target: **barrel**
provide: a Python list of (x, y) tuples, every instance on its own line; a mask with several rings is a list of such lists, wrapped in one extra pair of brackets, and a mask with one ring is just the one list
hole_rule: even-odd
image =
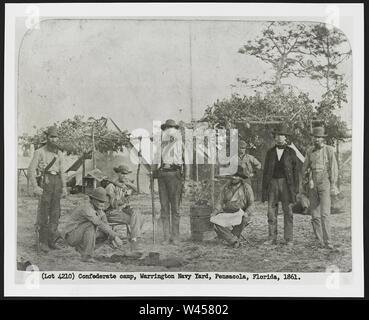
[(202, 241), (204, 232), (213, 230), (213, 226), (210, 220), (212, 209), (209, 205), (205, 204), (199, 205), (194, 205), (190, 207), (190, 219), (191, 237), (193, 241)]

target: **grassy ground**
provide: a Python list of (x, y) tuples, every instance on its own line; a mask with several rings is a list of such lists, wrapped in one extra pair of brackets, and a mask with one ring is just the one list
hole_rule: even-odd
[[(145, 266), (132, 259), (123, 263), (100, 261), (93, 263), (85, 263), (81, 261), (78, 253), (72, 248), (54, 251), (47, 254), (37, 255), (35, 251), (35, 242), (34, 223), (36, 214), (37, 200), (31, 197), (18, 197), (18, 212), (17, 255), (32, 262), (41, 270), (102, 271), (187, 271), (270, 272), (324, 272), (328, 266), (336, 265), (342, 272), (351, 272), (351, 214), (350, 189), (346, 186), (343, 190), (346, 198), (344, 212), (331, 216), (333, 242), (336, 246), (336, 250), (332, 251), (318, 248), (314, 239), (309, 216), (294, 214), (294, 235), (295, 245), (291, 248), (287, 248), (281, 243), (275, 246), (268, 246), (264, 244), (267, 236), (266, 203), (256, 203), (256, 212), (253, 217), (252, 222), (243, 232), (245, 239), (241, 248), (233, 249), (216, 239), (212, 232), (206, 233), (207, 241), (196, 243), (189, 240), (190, 236), (189, 201), (185, 199), (181, 211), (181, 222), (180, 229), (182, 241), (179, 245), (164, 246), (159, 244), (152, 245), (151, 200), (150, 195), (140, 195), (132, 197), (132, 206), (142, 212), (145, 222), (143, 228), (142, 242), (144, 254), (153, 251), (159, 252), (161, 258), (175, 257), (180, 259), (183, 263), (182, 267), (169, 268), (162, 266)], [(81, 196), (71, 195), (62, 200), (62, 214), (59, 227), (62, 228), (71, 209), (81, 200)], [(108, 245), (104, 245), (95, 251), (98, 257), (108, 257), (114, 254), (121, 254), (121, 252), (115, 252)], [(279, 229), (279, 239), (282, 243), (283, 231), (283, 215), (279, 215), (278, 219)], [(159, 225), (157, 233), (158, 243), (162, 238), (162, 231)], [(159, 200), (156, 198), (156, 206), (159, 210)]]

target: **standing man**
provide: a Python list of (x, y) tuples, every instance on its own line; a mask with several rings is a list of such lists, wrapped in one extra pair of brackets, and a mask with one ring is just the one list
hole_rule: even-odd
[[(40, 197), (39, 206), (37, 214), (36, 226), (39, 230), (39, 235), (40, 249), (46, 253), (50, 249), (61, 249), (56, 242), (60, 236), (58, 232), (58, 227), (60, 215), (60, 199), (67, 194), (65, 171), (63, 155), (61, 151), (57, 146), (58, 136), (56, 127), (51, 127), (46, 131), (47, 140), (45, 145), (35, 151), (31, 162), (28, 169), (28, 174), (31, 186), (35, 194)], [(38, 186), (36, 178), (36, 168), (42, 173), (41, 183), (42, 187)]]
[(247, 181), (247, 176), (245, 175), (242, 167), (238, 165), (238, 170), (234, 175), (229, 177), (230, 178), (221, 191), (219, 198), (212, 214), (211, 222), (214, 222), (214, 228), (219, 238), (223, 239), (229, 243), (234, 248), (240, 247), (240, 239), (242, 231), (250, 222), (250, 217), (254, 210), (254, 195), (251, 187)]
[(268, 201), (268, 227), (269, 235), (268, 244), (277, 244), (277, 226), (278, 202), (281, 201), (284, 214), (284, 235), (285, 245), (293, 246), (293, 213), (290, 205), (295, 202), (295, 198), (298, 190), (298, 181), (297, 158), (294, 150), (287, 145), (286, 138), (289, 134), (284, 125), (274, 131), (275, 146), (268, 150), (265, 158), (264, 165), (262, 187), (262, 201)]
[(105, 180), (102, 181), (101, 186), (105, 188), (108, 199), (108, 204), (105, 212), (109, 223), (117, 223), (129, 225), (130, 232), (131, 248), (134, 252), (138, 250), (138, 238), (140, 234), (142, 223), (141, 214), (136, 210), (135, 212), (130, 206), (129, 201), (129, 197), (132, 191), (137, 191), (136, 187), (133, 184), (127, 177), (126, 175), (132, 172), (124, 164), (112, 169), (117, 173), (118, 177), (112, 182)]
[(64, 229), (65, 239), (68, 244), (76, 249), (81, 255), (82, 261), (89, 262), (94, 262), (93, 257), (96, 243), (96, 239), (100, 240), (104, 240), (108, 237), (117, 246), (122, 246), (122, 241), (117, 233), (110, 228), (106, 216), (104, 212), (105, 204), (108, 200), (106, 193), (103, 187), (98, 187), (89, 194), (89, 200), (73, 209), (69, 216)]
[(251, 186), (251, 179), (254, 175), (256, 171), (261, 169), (261, 163), (253, 156), (248, 153), (247, 149), (247, 145), (245, 141), (241, 140), (239, 144), (239, 164), (243, 169), (244, 175), (248, 177), (248, 181)]
[(329, 219), (331, 208), (331, 195), (337, 195), (338, 193), (337, 183), (338, 173), (338, 168), (334, 150), (334, 148), (325, 144), (325, 139), (326, 135), (323, 127), (314, 127), (312, 133), (314, 146), (308, 149), (303, 168), (303, 172), (309, 175), (309, 188), (310, 210), (312, 218), (312, 224), (314, 232), (321, 246), (329, 249), (333, 249), (331, 242), (331, 236)]
[(179, 240), (179, 232), (180, 216), (178, 211), (182, 194), (183, 188), (182, 184), (184, 175), (188, 173), (188, 170), (185, 170), (184, 161), (184, 149), (182, 137), (179, 127), (174, 120), (169, 119), (161, 126), (162, 132), (161, 139), (162, 143), (160, 152), (161, 158), (160, 166), (158, 172), (158, 179), (159, 195), (161, 206), (161, 217), (163, 225), (164, 244), (168, 244), (170, 242), (177, 244)]

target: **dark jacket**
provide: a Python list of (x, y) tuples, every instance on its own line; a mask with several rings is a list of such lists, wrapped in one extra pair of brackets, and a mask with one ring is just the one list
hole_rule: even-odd
[[(298, 171), (297, 162), (298, 160), (295, 151), (291, 148), (287, 146), (284, 151), (281, 161), (283, 161), (283, 165), (286, 177), (286, 180), (290, 197), (290, 203), (295, 202), (295, 197), (298, 191)], [(262, 201), (267, 201), (268, 199), (269, 186), (273, 176), (274, 169), (276, 158), (276, 145), (274, 147), (268, 150), (265, 158), (264, 165), (262, 187)]]

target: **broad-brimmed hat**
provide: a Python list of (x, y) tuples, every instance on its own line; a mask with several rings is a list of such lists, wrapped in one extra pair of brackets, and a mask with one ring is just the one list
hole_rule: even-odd
[(127, 174), (132, 172), (127, 166), (123, 165), (119, 165), (118, 167), (114, 167), (113, 170), (117, 173)]
[(247, 147), (247, 143), (245, 141), (241, 140), (239, 143), (239, 148), (241, 148), (246, 149)]
[(248, 179), (248, 177), (244, 172), (244, 171), (243, 167), (239, 165), (237, 169), (237, 171), (233, 176), (239, 177), (243, 179)]
[(291, 134), (288, 130), (286, 125), (283, 124), (279, 126), (273, 130), (273, 134), (276, 135), (291, 135)]
[(319, 127), (314, 127), (313, 126), (311, 135), (315, 137), (326, 137), (327, 135), (325, 133), (324, 127), (317, 126)]
[(53, 126), (54, 127), (49, 127), (45, 132), (45, 134), (49, 137), (58, 137), (58, 133), (57, 128)]
[(106, 191), (103, 187), (99, 187), (95, 189), (90, 193), (88, 195), (89, 197), (97, 200), (101, 202), (107, 202), (108, 200)]
[(171, 127), (178, 129), (179, 127), (179, 125), (172, 119), (167, 119), (165, 123), (161, 125), (161, 129), (164, 130)]

